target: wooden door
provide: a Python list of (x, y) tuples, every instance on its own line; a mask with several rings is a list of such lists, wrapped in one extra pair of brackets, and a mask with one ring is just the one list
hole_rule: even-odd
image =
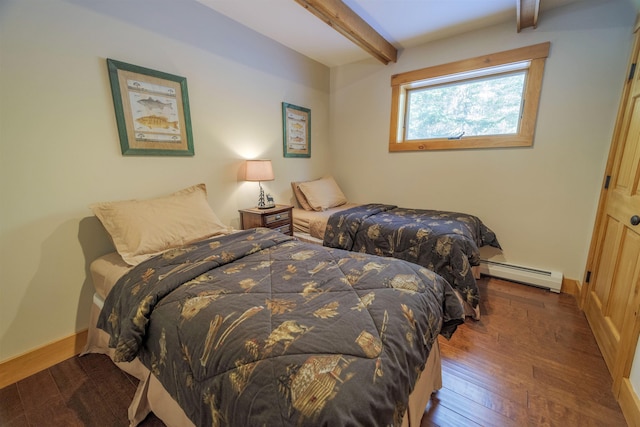
[[(614, 381), (614, 393), (618, 395), (621, 379), (628, 376), (637, 343), (640, 326), (640, 194), (639, 186), (640, 174), (640, 72), (636, 71), (625, 86), (612, 143), (604, 186), (601, 196), (597, 221), (593, 236), (585, 281), (586, 285), (582, 293), (584, 310)], [(630, 70), (634, 68), (638, 55), (639, 43), (636, 35)]]

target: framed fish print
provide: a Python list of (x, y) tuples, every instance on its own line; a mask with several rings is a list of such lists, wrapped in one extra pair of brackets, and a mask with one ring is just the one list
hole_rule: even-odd
[(185, 156), (194, 156), (194, 150), (186, 78), (110, 59), (107, 59), (107, 63), (122, 154), (127, 155)]
[(282, 107), (284, 157), (311, 157), (311, 113), (310, 109), (283, 102)]

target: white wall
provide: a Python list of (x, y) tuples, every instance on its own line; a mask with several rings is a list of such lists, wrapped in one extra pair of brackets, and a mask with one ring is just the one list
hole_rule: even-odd
[[(239, 228), (238, 209), (256, 204), (258, 185), (238, 180), (243, 158), (272, 158), (277, 180), (263, 184), (278, 202), (291, 202), (290, 181), (312, 177), (328, 170), (329, 69), (273, 42), (190, 0), (122, 1), (56, 0), (1, 0), (0, 13), (0, 362), (86, 328), (93, 289), (87, 271), (89, 261), (112, 249), (103, 230), (87, 206), (93, 202), (159, 196), (202, 181), (207, 184), (210, 204), (225, 223)], [(134, 157), (121, 155), (105, 58), (113, 59), (187, 77), (195, 150), (195, 157)], [(285, 159), (282, 154), (281, 104), (285, 101), (312, 109), (312, 159)]]
[[(332, 171), (349, 199), (359, 202), (387, 202), (402, 206), (468, 212), (478, 216), (495, 231), (504, 251), (483, 251), (483, 256), (516, 264), (564, 272), (565, 277), (581, 281), (586, 262), (602, 179), (631, 46), (635, 9), (628, 1), (592, 1), (586, 0), (540, 15), (538, 28), (516, 33), (515, 21), (401, 51), (397, 63), (383, 68), (372, 59), (331, 69), (331, 106), (330, 107)], [(551, 47), (545, 70), (534, 147), (394, 153), (388, 152), (391, 94), (390, 77), (398, 73), (534, 44), (551, 41)]]

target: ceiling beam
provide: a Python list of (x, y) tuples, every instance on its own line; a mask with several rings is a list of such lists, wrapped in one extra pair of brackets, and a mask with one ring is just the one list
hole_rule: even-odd
[(516, 0), (517, 6), (517, 33), (521, 32), (522, 29), (530, 27), (536, 28), (539, 14), (540, 0)]
[(344, 3), (340, 0), (294, 0), (298, 3), (333, 28), (380, 61), (386, 65), (390, 62), (396, 62), (397, 58), (397, 49), (382, 36), (377, 32), (365, 21)]

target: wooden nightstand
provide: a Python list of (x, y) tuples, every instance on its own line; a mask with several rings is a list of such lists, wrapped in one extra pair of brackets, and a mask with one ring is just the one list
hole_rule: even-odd
[(285, 234), (293, 236), (292, 215), (292, 210), (293, 206), (289, 205), (277, 205), (273, 208), (264, 209), (252, 208), (239, 210), (241, 227), (244, 230), (260, 227), (265, 227), (273, 229)]

